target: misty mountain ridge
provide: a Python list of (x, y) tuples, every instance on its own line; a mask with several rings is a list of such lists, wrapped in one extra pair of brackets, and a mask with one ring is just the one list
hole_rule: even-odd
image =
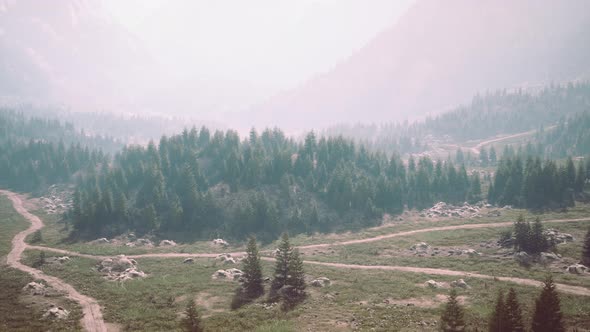
[[(445, 2), (420, 0), (393, 26), (379, 35), (365, 47), (329, 72), (316, 77), (297, 88), (274, 97), (252, 110), (246, 117), (253, 121), (282, 126), (322, 127), (334, 122), (371, 122), (413, 119), (467, 102), (476, 93), (497, 89), (537, 86), (553, 82), (564, 82), (589, 78), (590, 35), (586, 33), (590, 28), (590, 13), (587, 2), (574, 0), (557, 2), (547, 1), (477, 1), (458, 0)], [(313, 124), (307, 121), (312, 114), (314, 119)]]

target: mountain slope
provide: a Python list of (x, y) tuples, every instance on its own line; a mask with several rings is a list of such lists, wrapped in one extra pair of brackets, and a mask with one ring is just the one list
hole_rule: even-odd
[(2, 97), (39, 103), (50, 102), (65, 102), (70, 105), (105, 106), (109, 103), (126, 104), (133, 102), (129, 96), (134, 95), (146, 88), (147, 69), (154, 73), (154, 65), (148, 54), (142, 48), (141, 43), (113, 20), (101, 1), (89, 0), (39, 2), (28, 0), (0, 0), (0, 85)]
[(335, 121), (373, 121), (406, 119), (441, 110), (466, 101), (477, 92), (491, 89), (533, 86), (551, 81), (563, 81), (588, 78), (590, 71), (590, 5), (584, 0), (551, 1), (547, 0), (497, 1), (480, 1), (458, 0), (447, 1), (419, 0), (393, 27), (379, 35), (370, 43), (342, 64), (295, 89), (274, 97), (248, 114), (250, 121), (294, 127), (322, 126)]

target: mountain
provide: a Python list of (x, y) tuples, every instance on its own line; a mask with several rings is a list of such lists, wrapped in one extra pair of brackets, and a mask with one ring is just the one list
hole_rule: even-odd
[(396, 24), (382, 33), (352, 56), (329, 71), (310, 80), (295, 89), (285, 92), (252, 109), (242, 120), (294, 128), (319, 127), (338, 122), (370, 122), (412, 119), (443, 110), (467, 101), (478, 92), (505, 88), (530, 87), (551, 82), (561, 82), (588, 78), (590, 73), (590, 4), (585, 0), (547, 1), (528, 0), (510, 1), (485, 0), (481, 1), (461, 0), (440, 1), (434, 0), (418, 0)]
[(0, 0), (0, 95), (4, 100), (23, 101), (33, 101), (37, 103), (65, 103), (71, 106), (98, 106), (129, 105), (135, 103), (134, 97), (147, 92), (148, 73), (156, 71), (154, 63), (139, 41), (112, 18), (100, 0), (64, 0), (46, 1), (22, 0)]

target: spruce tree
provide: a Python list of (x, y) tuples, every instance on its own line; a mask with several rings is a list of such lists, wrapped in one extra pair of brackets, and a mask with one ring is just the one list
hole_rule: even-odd
[(204, 331), (201, 325), (201, 320), (199, 312), (197, 310), (196, 305), (194, 299), (191, 299), (188, 303), (184, 312), (184, 316), (185, 315), (181, 321), (181, 326), (184, 331), (191, 332), (200, 332)]
[(292, 250), (287, 233), (283, 233), (279, 247), (276, 253), (276, 261), (275, 268), (274, 277), (272, 281), (270, 290), (269, 295), (269, 301), (275, 301), (278, 297), (278, 291), (286, 284), (289, 273), (289, 261), (292, 254)]
[(561, 332), (565, 331), (560, 306), (560, 300), (555, 289), (555, 285), (551, 276), (548, 276), (544, 284), (544, 286), (538, 299), (536, 300), (532, 323), (532, 332)]
[(255, 237), (250, 237), (246, 251), (247, 255), (243, 262), (243, 279), (244, 277), (243, 288), (248, 299), (255, 299), (262, 295), (264, 292), (262, 272), (259, 253)]
[(549, 247), (549, 243), (547, 237), (543, 233), (543, 226), (538, 216), (535, 221), (531, 230), (530, 248), (531, 254), (537, 254), (541, 252), (546, 251)]
[(303, 262), (299, 254), (299, 250), (295, 249), (291, 254), (291, 258), (289, 260), (289, 274), (285, 283), (287, 286), (291, 286), (295, 291), (295, 296), (299, 299), (305, 297), (305, 273), (303, 269)]
[(463, 308), (459, 304), (457, 298), (457, 291), (453, 288), (450, 292), (448, 301), (446, 304), (445, 309), (441, 317), (441, 330), (445, 332), (460, 332), (465, 331), (465, 327), (464, 316)]
[(589, 228), (585, 236), (584, 244), (583, 248), (582, 257), (582, 264), (587, 265), (585, 266), (590, 266), (590, 228)]
[(522, 319), (522, 312), (517, 298), (516, 291), (512, 288), (510, 288), (505, 304), (505, 322), (504, 326), (506, 331), (515, 332), (523, 332), (525, 331)]
[(507, 313), (506, 303), (504, 301), (504, 297), (503, 292), (501, 289), (498, 294), (494, 310), (491, 315), (488, 327), (489, 332), (502, 332), (507, 331), (505, 324)]

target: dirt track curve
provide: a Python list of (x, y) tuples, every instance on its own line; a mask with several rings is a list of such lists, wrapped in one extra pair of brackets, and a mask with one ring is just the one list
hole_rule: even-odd
[[(0, 190), (0, 192), (10, 198), (16, 211), (32, 223), (30, 228), (16, 235), (12, 242), (14, 247), (8, 256), (9, 265), (31, 274), (35, 277), (46, 280), (52, 286), (67, 293), (69, 297), (81, 304), (84, 314), (82, 322), (85, 330), (107, 332), (102, 316), (100, 307), (95, 299), (80, 294), (73, 287), (54, 277), (45, 275), (40, 271), (24, 265), (20, 261), (22, 253), (26, 248), (44, 250), (67, 255), (83, 257), (93, 259), (103, 259), (108, 257), (106, 256), (83, 254), (72, 251), (47, 247), (27, 245), (24, 241), (27, 235), (43, 227), (42, 221), (36, 216), (28, 212), (23, 206), (20, 197), (12, 192)], [(537, 280), (509, 277), (501, 277), (455, 270), (403, 266), (346, 264), (314, 261), (304, 261), (305, 264), (317, 265), (335, 268), (393, 271), (439, 275), (488, 279), (494, 279), (529, 286), (539, 287), (543, 283)], [(464, 229), (493, 228), (511, 226), (513, 222), (500, 222), (498, 223), (470, 224), (435, 227), (387, 234), (368, 238), (309, 245), (297, 247), (301, 249), (308, 249), (366, 243), (397, 237), (436, 231), (444, 231)], [(219, 253), (149, 253), (147, 254), (131, 255), (127, 256), (134, 259), (143, 258), (185, 258), (189, 257), (202, 258), (216, 258)], [(557, 283), (556, 288), (560, 292), (583, 296), (590, 296), (590, 289), (583, 287)], [(567, 219), (545, 220), (544, 222), (558, 223), (590, 221), (590, 218), (581, 218), (579, 219)], [(275, 259), (268, 257), (261, 257), (268, 262)], [(245, 252), (235, 252), (234, 255), (243, 255)]]
[(0, 190), (0, 192), (10, 199), (15, 210), (29, 221), (31, 222), (31, 226), (27, 229), (17, 234), (12, 241), (12, 249), (7, 257), (7, 264), (12, 267), (30, 274), (36, 279), (41, 279), (46, 281), (50, 286), (59, 291), (67, 293), (67, 297), (79, 303), (84, 314), (81, 323), (84, 329), (91, 332), (107, 332), (100, 307), (95, 299), (81, 294), (70, 285), (58, 278), (46, 275), (41, 271), (20, 263), (23, 251), (29, 246), (25, 242), (25, 238), (30, 234), (40, 229), (44, 226), (42, 221), (36, 216), (28, 212), (24, 207), (21, 199), (17, 194), (8, 191)]

